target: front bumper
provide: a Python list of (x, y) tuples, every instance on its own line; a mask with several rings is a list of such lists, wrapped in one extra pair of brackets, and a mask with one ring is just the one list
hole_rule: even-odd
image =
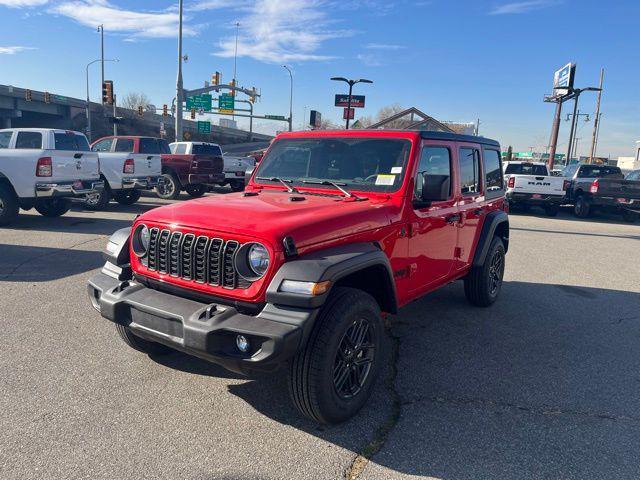
[(565, 195), (553, 195), (535, 194), (527, 193), (507, 192), (504, 196), (509, 203), (513, 204), (546, 205), (561, 205), (565, 199)]
[[(256, 316), (239, 313), (236, 308), (224, 305), (203, 303), (152, 289), (131, 280), (121, 281), (108, 274), (110, 264), (108, 262), (102, 272), (89, 279), (88, 292), (93, 306), (105, 319), (129, 327), (134, 334), (148, 340), (153, 341), (221, 365), (232, 371), (245, 374), (255, 371), (271, 371), (276, 369), (295, 354), (317, 314), (317, 309), (285, 308), (269, 304)], [(251, 346), (247, 353), (240, 352), (236, 346), (236, 337), (239, 333), (248, 338)]]
[(188, 184), (219, 184), (224, 183), (225, 179), (224, 173), (217, 174), (188, 174)]
[(164, 183), (164, 177), (159, 175), (157, 176), (153, 176), (130, 178), (124, 178), (122, 181), (122, 189), (151, 189), (156, 187), (159, 185)]
[(100, 180), (77, 180), (75, 181), (70, 181), (50, 183), (36, 183), (35, 188), (35, 196), (38, 198), (82, 196), (100, 193), (104, 188), (104, 181)]

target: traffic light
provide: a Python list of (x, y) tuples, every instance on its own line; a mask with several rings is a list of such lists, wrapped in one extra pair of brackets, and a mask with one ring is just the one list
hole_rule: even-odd
[(211, 81), (212, 85), (218, 85), (220, 84), (221, 76), (220, 72), (218, 72), (216, 71), (212, 76), (212, 77)]
[(249, 100), (249, 102), (253, 103), (255, 102), (255, 98), (252, 96), (250, 96), (248, 100)]
[(49, 92), (44, 92), (44, 102), (48, 104), (50, 103), (50, 96)]
[(195, 108), (191, 108), (190, 115), (192, 120), (195, 120), (196, 116), (196, 110)]
[(169, 105), (165, 104), (163, 106), (163, 111), (162, 115), (165, 117), (169, 116), (168, 115), (168, 106)]
[(25, 92), (25, 100), (29, 102), (33, 101), (32, 100), (32, 91), (30, 89), (26, 89)]
[(114, 101), (113, 81), (109, 80), (104, 80), (102, 88), (102, 100), (103, 104), (113, 105)]
[(141, 106), (138, 106), (138, 114), (139, 116), (143, 116), (143, 106), (139, 105)]
[[(232, 79), (229, 84), (231, 87), (235, 87), (236, 83), (235, 79)], [(235, 96), (235, 89), (231, 89), (230, 94), (231, 96)]]

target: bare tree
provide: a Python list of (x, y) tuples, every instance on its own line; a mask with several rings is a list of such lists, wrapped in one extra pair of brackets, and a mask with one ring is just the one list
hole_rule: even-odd
[(151, 103), (150, 99), (145, 93), (139, 92), (128, 92), (124, 97), (119, 103), (124, 108), (135, 110), (140, 106), (144, 108)]
[[(372, 125), (386, 119), (404, 110), (402, 106), (397, 103), (383, 107), (378, 111), (374, 117), (368, 116), (361, 117), (358, 121), (358, 128), (367, 128)], [(403, 118), (396, 120), (385, 126), (385, 128), (396, 129), (405, 128), (411, 122), (407, 119)]]

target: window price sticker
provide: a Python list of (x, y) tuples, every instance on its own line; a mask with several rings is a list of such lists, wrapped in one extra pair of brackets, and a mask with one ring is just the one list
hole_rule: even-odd
[(375, 185), (391, 186), (393, 185), (395, 181), (396, 175), (390, 174), (378, 174), (375, 183)]

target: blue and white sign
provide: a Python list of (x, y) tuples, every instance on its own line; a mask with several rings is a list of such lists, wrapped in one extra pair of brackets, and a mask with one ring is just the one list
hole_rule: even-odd
[(556, 97), (560, 96), (567, 95), (573, 87), (573, 83), (575, 71), (575, 64), (569, 63), (554, 73), (554, 94)]

